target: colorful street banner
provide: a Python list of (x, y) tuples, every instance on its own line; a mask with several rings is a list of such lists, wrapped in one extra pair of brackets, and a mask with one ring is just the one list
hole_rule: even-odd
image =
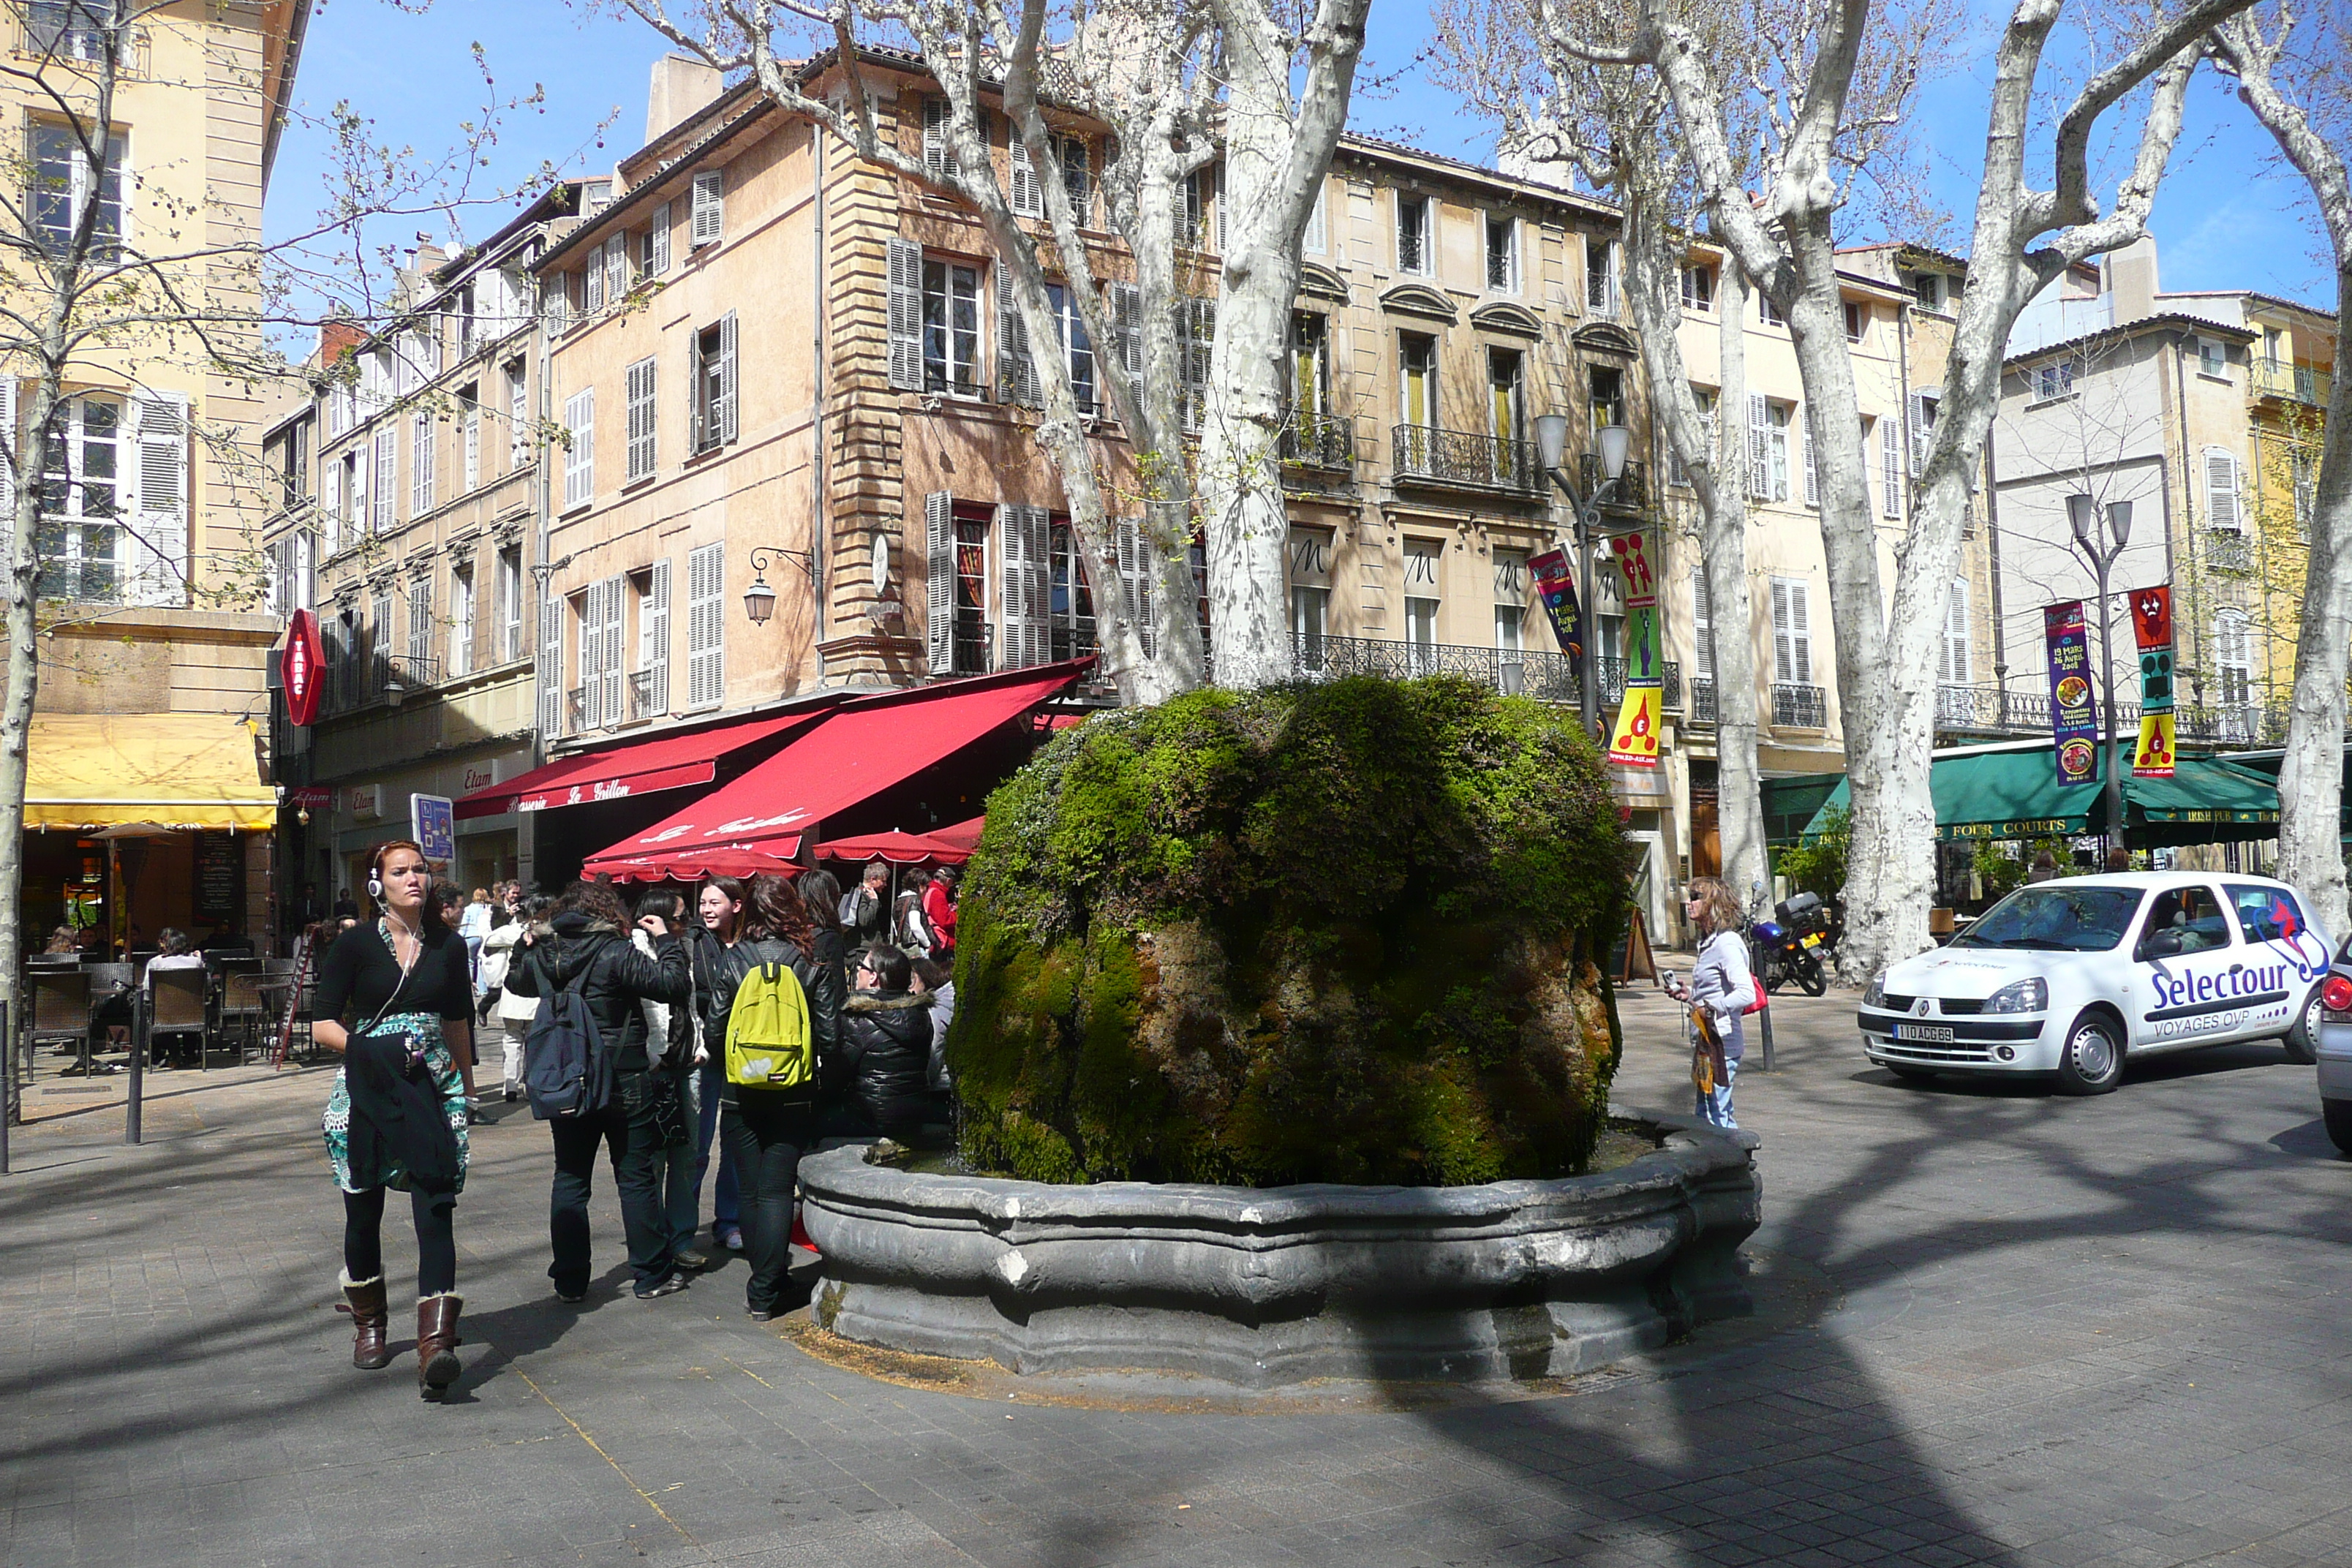
[(1655, 768), (1659, 759), (1662, 689), (1658, 685), (1629, 686), (1612, 741), (1608, 760), (1612, 764)]
[(1629, 608), (1625, 627), (1625, 679), (1628, 686), (1662, 684), (1662, 671), (1658, 612), (1654, 603)]
[(2134, 776), (2148, 778), (2168, 778), (2174, 776), (2175, 743), (2175, 713), (2169, 710), (2143, 712), (2133, 763)]
[(1612, 542), (1625, 585), (1626, 605), (1630, 609), (1656, 604), (1655, 583), (1647, 556), (1644, 537), (1637, 532), (1616, 535)]
[(2058, 783), (2063, 788), (2097, 784), (2097, 718), (2089, 675), (2090, 665), (2083, 603), (2074, 600), (2044, 608), (2045, 639), (2052, 699), (2052, 718)]
[(1576, 586), (1564, 552), (1557, 549), (1530, 557), (1528, 565), (1561, 649), (1573, 658), (1581, 659), (1583, 640), (1582, 619)]
[(2138, 777), (2165, 778), (2174, 776), (2175, 731), (2174, 628), (2169, 586), (2160, 585), (2134, 591), (2129, 596), (2140, 668), (2142, 719), (2134, 757), (2134, 774)]

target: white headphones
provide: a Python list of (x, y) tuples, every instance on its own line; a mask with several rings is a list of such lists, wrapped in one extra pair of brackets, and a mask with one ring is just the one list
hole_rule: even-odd
[[(381, 904), (383, 897), (383, 887), (380, 876), (380, 868), (382, 855), (390, 851), (380, 851), (372, 865), (366, 889), (370, 899)], [(429, 894), (434, 884), (428, 864), (425, 865), (422, 892)]]

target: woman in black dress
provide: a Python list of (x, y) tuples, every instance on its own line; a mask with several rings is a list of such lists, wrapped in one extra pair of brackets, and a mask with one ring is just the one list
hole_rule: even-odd
[(313, 1038), (345, 1059), (332, 1088), (322, 1124), (329, 1157), (346, 1207), (343, 1288), (355, 1327), (353, 1364), (369, 1370), (388, 1364), (386, 1290), (380, 1235), (386, 1188), (410, 1194), (418, 1247), (418, 1372), (421, 1395), (437, 1402), (459, 1373), (453, 1210), (467, 1165), (467, 1101), (462, 1073), (472, 1061), (470, 969), (464, 940), (430, 914), (431, 874), (419, 846), (403, 839), (380, 846), (371, 857), (369, 891), (377, 918), (345, 931), (322, 961), (315, 995)]

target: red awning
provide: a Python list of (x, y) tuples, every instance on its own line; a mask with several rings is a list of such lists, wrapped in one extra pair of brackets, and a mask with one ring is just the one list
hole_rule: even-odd
[(635, 744), (564, 757), (457, 800), (453, 810), (458, 819), (490, 816), (510, 810), (530, 811), (712, 783), (719, 759), (738, 749), (815, 723), (824, 711), (797, 713), (685, 734), (669, 735)]
[(890, 832), (848, 837), (822, 843), (814, 849), (817, 858), (866, 862), (880, 859), (902, 866), (928, 863), (961, 864), (969, 859), (980, 837), (984, 817), (923, 834)]
[(685, 852), (673, 855), (649, 857), (635, 861), (619, 860), (600, 864), (595, 869), (619, 882), (696, 882), (712, 875), (746, 879), (762, 873), (795, 877), (806, 868), (776, 855), (744, 849), (719, 848), (699, 853)]
[(583, 871), (591, 875), (619, 863), (717, 847), (751, 847), (780, 856), (796, 855), (798, 839), (830, 817), (928, 768), (1077, 681), (1091, 664), (1090, 658), (849, 700), (828, 711), (821, 723), (740, 777), (664, 821), (588, 858)]

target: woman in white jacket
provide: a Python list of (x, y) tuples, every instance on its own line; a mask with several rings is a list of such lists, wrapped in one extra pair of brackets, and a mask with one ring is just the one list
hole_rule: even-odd
[(540, 1005), (539, 997), (520, 995), (505, 987), (505, 981), (518, 962), (522, 940), (528, 935), (541, 941), (552, 933), (544, 918), (553, 900), (536, 894), (525, 900), (520, 917), (491, 931), (484, 941), (485, 970), (494, 962), (497, 966), (497, 1000), (493, 1010), (503, 1038), (503, 1099), (509, 1103), (520, 1098), (525, 1041)]
[(1696, 1094), (1696, 1115), (1714, 1125), (1734, 1129), (1733, 1085), (1744, 1050), (1743, 1014), (1755, 1004), (1757, 988), (1748, 959), (1740, 905), (1727, 885), (1717, 878), (1695, 878), (1687, 890), (1685, 913), (1703, 937), (1687, 987), (1677, 984), (1673, 994), (1706, 1012), (1723, 1048), (1726, 1069), (1722, 1081)]

